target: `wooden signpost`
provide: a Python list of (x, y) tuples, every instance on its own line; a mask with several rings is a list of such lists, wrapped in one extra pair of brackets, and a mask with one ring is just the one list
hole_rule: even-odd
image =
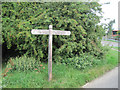
[(52, 35), (69, 35), (72, 33), (69, 31), (64, 31), (56, 30), (52, 30), (52, 25), (49, 25), (49, 30), (42, 30), (34, 29), (30, 32), (33, 33), (31, 34), (38, 35), (42, 34), (49, 35), (49, 40), (48, 53), (48, 77), (49, 75), (48, 81), (52, 80)]

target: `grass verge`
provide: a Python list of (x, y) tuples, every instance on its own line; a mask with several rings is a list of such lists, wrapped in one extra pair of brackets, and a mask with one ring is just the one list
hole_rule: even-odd
[(117, 50), (120, 50), (120, 47), (111, 47)]
[(106, 41), (116, 42), (120, 42), (117, 40), (103, 40)]
[[(120, 51), (120, 47), (111, 47), (113, 48)], [(118, 58), (120, 58), (120, 52), (118, 52)], [(120, 59), (118, 59), (118, 63), (120, 63)]]
[(5, 77), (4, 77), (2, 81), (3, 87), (8, 88), (79, 88), (85, 84), (86, 83), (92, 80), (105, 73), (105, 72), (110, 70), (117, 66), (118, 62), (118, 52), (113, 50), (110, 50), (106, 56), (106, 59), (100, 61), (99, 65), (95, 65), (91, 67), (87, 67), (86, 69), (82, 70), (78, 70), (70, 66), (66, 66), (62, 64), (57, 64), (53, 63), (53, 77), (52, 81), (48, 82), (48, 71), (47, 64), (42, 63), (45, 68), (45, 69), (40, 72), (32, 71), (34, 72), (16, 72), (18, 71), (11, 73), (7, 73), (9, 74)]

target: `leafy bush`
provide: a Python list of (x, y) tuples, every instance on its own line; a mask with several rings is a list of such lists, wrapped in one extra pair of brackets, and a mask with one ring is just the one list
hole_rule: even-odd
[(71, 65), (75, 68), (80, 69), (84, 69), (89, 66), (97, 65), (100, 61), (101, 60), (97, 59), (91, 55), (85, 54), (83, 56), (79, 57), (69, 58), (65, 60), (62, 61), (63, 64), (67, 65)]
[(2, 38), (3, 36), (2, 41), (3, 47), (7, 47), (7, 49), (18, 50), (22, 53), (21, 54), (25, 53), (30, 56), (35, 57), (42, 60), (47, 61), (48, 55), (48, 36), (46, 35), (32, 35), (31, 32), (32, 29), (48, 29), (48, 27), (51, 23), (53, 25), (53, 29), (56, 30), (62, 30), (71, 31), (71, 35), (69, 36), (56, 36), (58, 35), (53, 36), (53, 60), (58, 61), (76, 56), (80, 56), (81, 54), (89, 52), (97, 57), (101, 57), (104, 53), (104, 51), (100, 48), (102, 48), (101, 43), (102, 36), (104, 35), (104, 31), (101, 25), (98, 25), (99, 22), (101, 17), (96, 15), (95, 12), (101, 13), (101, 6), (99, 3), (95, 2), (78, 2), (74, 3), (70, 2), (46, 3), (34, 2), (3, 2), (2, 5)]
[(114, 38), (115, 40), (119, 40), (120, 38), (120, 36), (115, 36)]
[(40, 67), (41, 63), (40, 65), (41, 62), (37, 60), (35, 60), (35, 59), (31, 57), (32, 58), (25, 57), (27, 56), (24, 56), (20, 57), (16, 57), (15, 59), (13, 58), (10, 59), (8, 63), (7, 61), (7, 68), (11, 68), (11, 71), (16, 71), (14, 70), (21, 71), (28, 71), (28, 70), (32, 71), (36, 69), (36, 70), (40, 70), (41, 65)]
[(86, 69), (84, 68), (88, 67), (100, 64), (101, 62), (101, 60), (106, 60), (106, 53), (107, 55), (109, 50), (110, 52), (111, 48), (107, 46), (105, 46), (100, 49), (104, 51), (104, 54), (105, 55), (101, 55), (99, 54), (103, 54), (103, 53), (99, 53), (98, 57), (95, 57), (95, 55), (91, 55), (90, 51), (89, 53), (84, 53), (79, 56), (74, 57), (65, 59), (60, 60), (62, 61), (56, 60), (59, 61), (61, 63), (65, 64), (66, 65), (71, 65), (75, 68), (80, 69)]

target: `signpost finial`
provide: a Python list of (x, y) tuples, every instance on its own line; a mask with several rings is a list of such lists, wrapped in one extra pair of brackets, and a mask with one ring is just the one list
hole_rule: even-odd
[(49, 29), (52, 29), (52, 25), (49, 25)]

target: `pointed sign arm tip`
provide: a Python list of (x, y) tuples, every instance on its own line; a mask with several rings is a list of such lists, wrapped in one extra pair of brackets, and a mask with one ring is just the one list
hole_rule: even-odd
[(69, 30), (70, 34), (71, 36), (71, 32)]
[(33, 33), (33, 28), (31, 31), (32, 35)]

